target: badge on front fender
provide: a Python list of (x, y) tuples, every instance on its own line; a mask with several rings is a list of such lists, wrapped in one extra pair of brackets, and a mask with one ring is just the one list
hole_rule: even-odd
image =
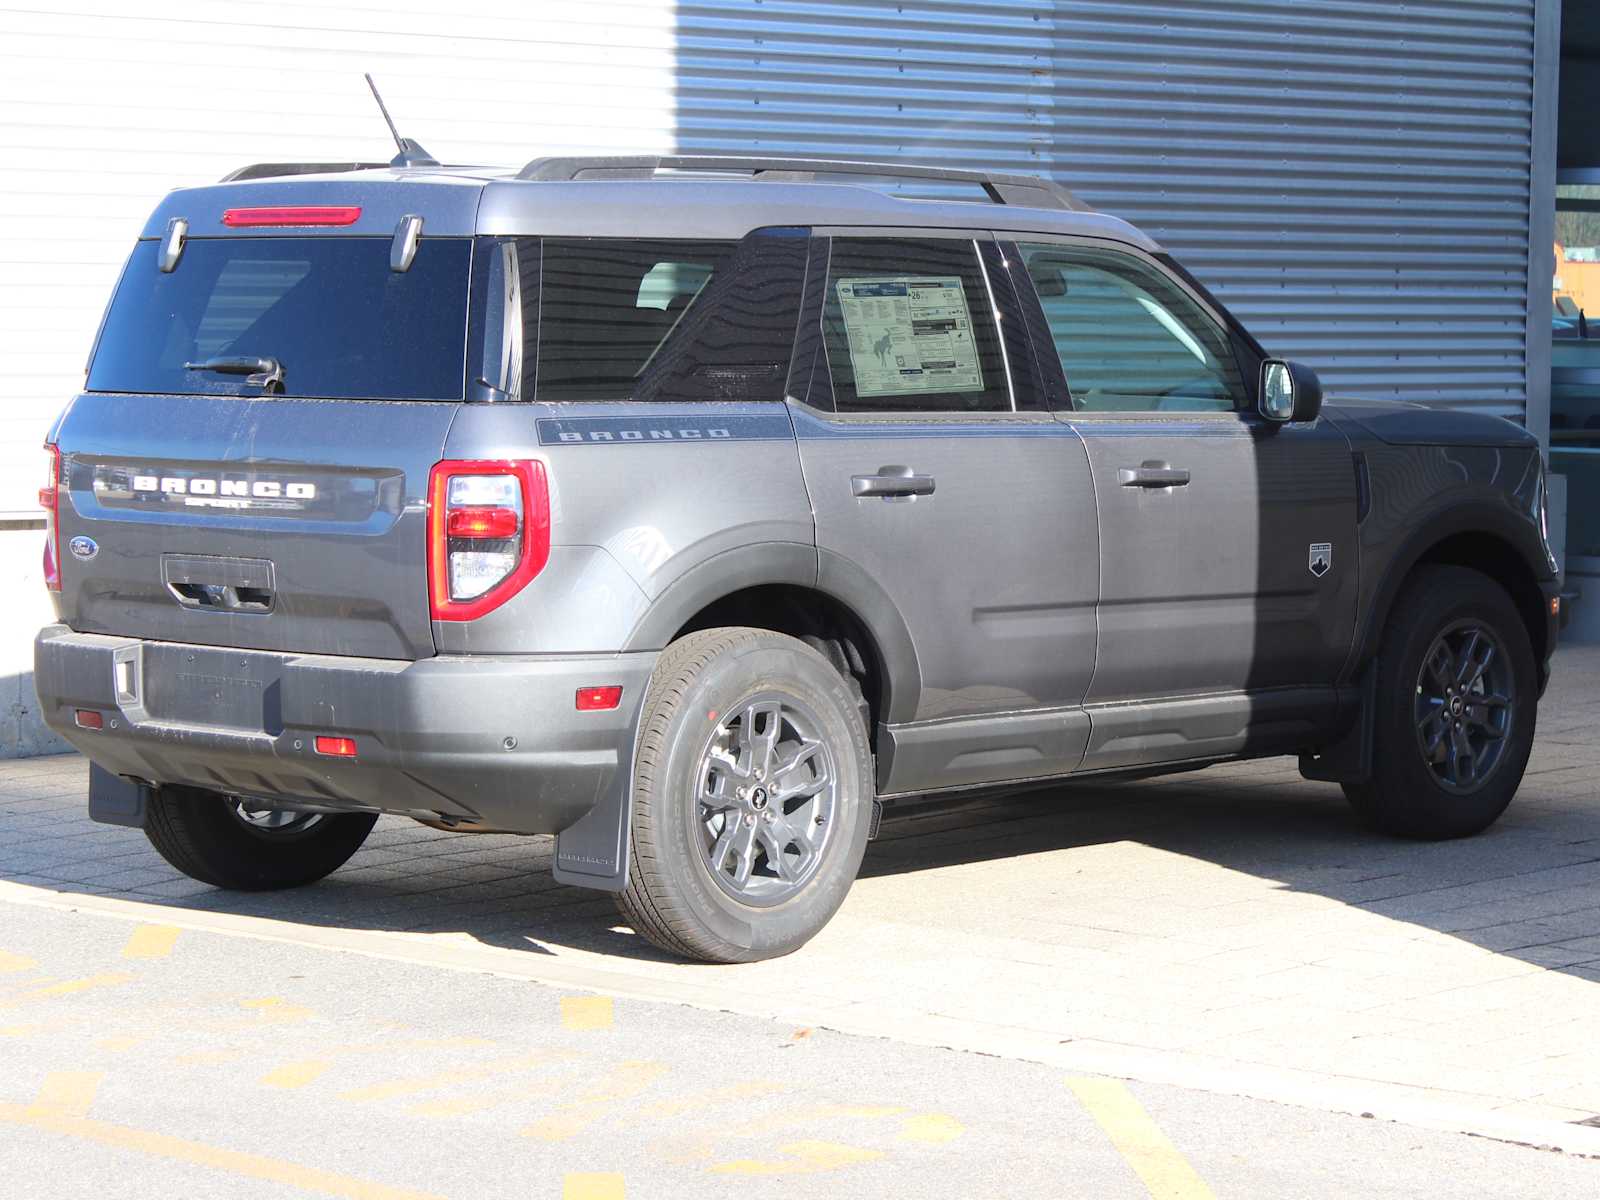
[(1312, 574), (1319, 578), (1327, 574), (1331, 569), (1333, 548), (1331, 543), (1314, 543), (1309, 545), (1309, 569)]

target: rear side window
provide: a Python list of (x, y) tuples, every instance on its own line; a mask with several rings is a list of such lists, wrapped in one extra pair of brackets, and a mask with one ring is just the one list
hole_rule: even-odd
[(975, 244), (969, 240), (836, 238), (832, 242), (822, 318), (836, 409), (842, 412), (1010, 411), (1012, 403), (990, 296)]
[(396, 273), (389, 266), (390, 238), (297, 237), (190, 239), (174, 272), (162, 274), (157, 265), (157, 241), (138, 242), (113, 298), (89, 374), (90, 391), (260, 395), (263, 391), (240, 376), (190, 367), (215, 358), (273, 358), (282, 366), (284, 395), (337, 398), (461, 400), (471, 240), (423, 237), (410, 270)]
[(516, 239), (518, 260), (542, 254), (537, 302), (524, 298), (523, 344), (534, 347), (533, 398), (544, 401), (642, 400), (666, 401), (781, 400), (789, 366), (806, 263), (806, 231), (757, 231), (739, 241), (639, 239)]

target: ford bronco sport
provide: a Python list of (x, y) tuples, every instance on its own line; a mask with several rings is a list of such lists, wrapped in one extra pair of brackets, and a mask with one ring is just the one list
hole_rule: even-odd
[[(85, 383), (48, 435), (48, 573), (58, 619), (38, 635), (36, 682), (47, 721), (91, 759), (90, 815), (143, 829), (158, 852), (188, 876), (225, 888), (273, 889), (316, 881), (350, 858), (383, 812), (450, 829), (555, 835), (559, 879), (613, 892), (636, 931), (668, 951), (715, 961), (751, 960), (794, 950), (831, 918), (856, 874), (883, 802), (928, 794), (1296, 753), (1307, 776), (1340, 783), (1361, 820), (1393, 835), (1440, 839), (1482, 831), (1506, 808), (1523, 775), (1558, 625), (1557, 569), (1544, 534), (1544, 471), (1537, 441), (1507, 421), (1398, 404), (1324, 400), (1312, 370), (1275, 359), (1152, 239), (1041, 179), (897, 165), (742, 158), (540, 159), (516, 171), (441, 167), (404, 147), (394, 164), (262, 164), (162, 200), (132, 251), (96, 340)], [(861, 185), (858, 176), (896, 177), (939, 194), (915, 200)]]

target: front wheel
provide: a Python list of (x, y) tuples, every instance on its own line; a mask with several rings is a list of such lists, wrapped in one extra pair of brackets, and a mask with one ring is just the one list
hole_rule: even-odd
[(1345, 793), (1363, 822), (1382, 832), (1422, 839), (1444, 839), (1476, 834), (1491, 825), (1509, 804), (1521, 782), (1534, 738), (1538, 687), (1536, 663), (1527, 630), (1509, 596), (1498, 584), (1475, 570), (1436, 565), (1419, 571), (1398, 597), (1378, 655), (1372, 779), (1365, 783), (1344, 785)]
[(751, 961), (790, 953), (817, 933), (840, 906), (860, 866), (868, 836), (873, 798), (872, 761), (859, 708), (860, 690), (808, 645), (787, 636), (751, 628), (722, 628), (689, 634), (663, 651), (644, 702), (635, 767), (628, 887), (617, 897), (622, 913), (638, 933), (668, 952), (713, 962)]
[(192, 879), (225, 889), (249, 891), (276, 890), (315, 882), (339, 868), (363, 843), (376, 822), (376, 814), (357, 813), (341, 814), (301, 813), (203, 789), (171, 786), (159, 789), (148, 802), (145, 832), (150, 843), (166, 861)]

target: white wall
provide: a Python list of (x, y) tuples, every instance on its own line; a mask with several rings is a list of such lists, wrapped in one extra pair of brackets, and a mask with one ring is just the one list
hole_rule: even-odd
[(6, 582), (0, 592), (0, 758), (48, 753), (69, 749), (66, 743), (47, 730), (38, 717), (32, 672), (32, 638), (39, 628), (53, 618), (42, 578), (43, 533), (39, 530), (0, 530), (0, 578)]
[(388, 159), (394, 148), (360, 74), (373, 72), (402, 131), (446, 162), (519, 162), (554, 149), (666, 150), (673, 144), (673, 17), (669, 0), (495, 3), (482, 0), (344, 0), (329, 3), (70, 0), (12, 8), (0, 0), (0, 511), (33, 513), (48, 422), (81, 381), (84, 361), (110, 287), (151, 207), (170, 188), (214, 181), (241, 164), (264, 160)]
[[(111, 286), (149, 211), (170, 188), (211, 182), (253, 161), (387, 160), (395, 150), (361, 75), (372, 71), (401, 130), (446, 162), (518, 163), (551, 151), (669, 151), (674, 137), (674, 6), (671, 0), (589, 0), (585, 3), (477, 0), (45, 0), (19, 5), (0, 0), (0, 517), (34, 516), (44, 457), (40, 447), (53, 417), (81, 385), (84, 362)], [(48, 615), (39, 580), (39, 532), (0, 529), (0, 755), (40, 749), (32, 710), (31, 637)]]

